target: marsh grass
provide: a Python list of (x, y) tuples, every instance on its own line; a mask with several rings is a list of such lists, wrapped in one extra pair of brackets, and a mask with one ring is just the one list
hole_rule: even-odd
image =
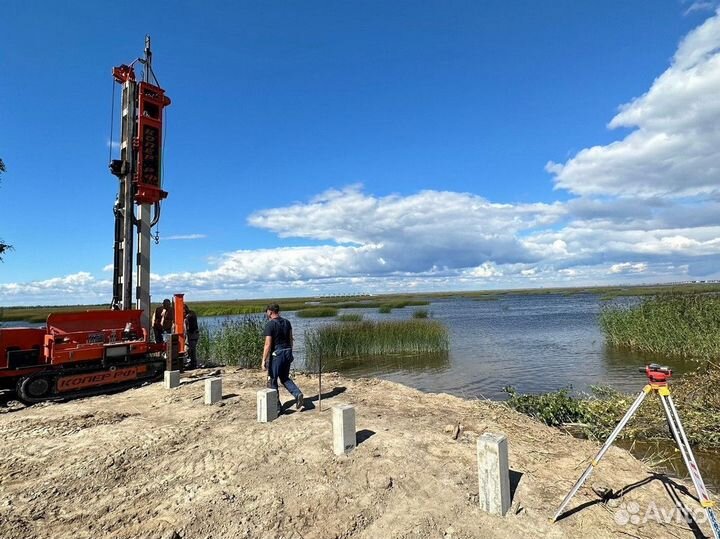
[[(593, 386), (589, 394), (574, 398), (568, 389), (537, 395), (518, 394), (513, 388), (504, 388), (509, 395), (506, 403), (510, 407), (552, 426), (563, 426), (569, 422), (580, 430), (579, 434), (592, 439), (605, 440), (622, 418), (635, 399), (637, 395), (626, 395), (606, 386)], [(720, 448), (720, 394), (716, 389), (720, 381), (720, 366), (708, 364), (671, 382), (671, 390), (690, 443), (694, 446), (706, 449)], [(660, 401), (655, 395), (650, 395), (638, 410), (633, 418), (620, 433), (620, 438), (627, 440), (672, 440)], [(645, 382), (644, 377), (638, 376), (639, 387)]]
[(200, 324), (200, 338), (198, 342), (198, 360), (200, 364), (209, 363), (231, 365), (246, 368), (258, 368), (263, 351), (264, 339), (263, 335), (265, 323), (263, 316), (244, 316), (241, 318), (227, 319), (211, 329), (207, 324)]
[(413, 311), (413, 315), (412, 315), (414, 319), (426, 319), (429, 317), (429, 313), (427, 309), (417, 309)]
[(378, 308), (378, 312), (381, 314), (388, 314), (392, 312), (393, 307), (390, 305), (382, 305)]
[(344, 313), (337, 316), (337, 320), (340, 322), (359, 322), (363, 320), (363, 314), (359, 313)]
[(303, 318), (333, 317), (337, 316), (338, 312), (337, 308), (333, 307), (310, 307), (297, 311), (296, 316)]
[(401, 321), (366, 321), (351, 323), (336, 323), (305, 331), (306, 362), (311, 368), (317, 365), (319, 360), (346, 358), (359, 358), (392, 354), (415, 354), (448, 352), (449, 347), (448, 330), (442, 323), (430, 320), (405, 320)]
[(651, 354), (690, 359), (710, 360), (720, 358), (720, 296), (704, 294), (676, 294), (658, 296), (645, 299), (640, 305), (628, 306), (609, 305), (604, 307), (600, 316), (600, 325), (610, 346)]
[[(381, 372), (416, 372), (437, 371), (448, 367), (450, 361), (448, 351), (436, 352), (393, 354), (374, 356), (330, 358), (323, 358), (322, 366), (324, 371), (350, 373), (351, 377), (356, 375), (365, 376), (376, 376)], [(318, 367), (317, 361), (308, 363), (308, 368), (316, 372)]]

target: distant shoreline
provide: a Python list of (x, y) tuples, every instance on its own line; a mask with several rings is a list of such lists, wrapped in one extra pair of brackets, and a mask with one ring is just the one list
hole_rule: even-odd
[[(334, 306), (338, 308), (375, 308), (387, 302), (407, 302), (411, 305), (421, 301), (425, 303), (445, 299), (472, 299), (476, 300), (499, 299), (509, 296), (594, 294), (606, 299), (623, 296), (642, 296), (669, 293), (720, 293), (720, 282), (711, 282), (707, 281), (644, 285), (567, 287), (468, 291), (400, 293), (393, 293), (373, 295), (319, 296), (311, 297), (218, 300), (208, 301), (201, 300), (193, 301), (191, 297), (185, 297), (188, 304), (201, 316), (226, 316), (259, 313), (264, 312), (264, 308), (270, 300), (280, 303), (284, 311), (297, 311), (306, 308), (322, 306)], [(93, 305), (0, 306), (0, 323), (12, 321), (25, 321), (31, 323), (44, 322), (50, 312), (67, 311), (101, 310), (109, 308), (107, 304)]]

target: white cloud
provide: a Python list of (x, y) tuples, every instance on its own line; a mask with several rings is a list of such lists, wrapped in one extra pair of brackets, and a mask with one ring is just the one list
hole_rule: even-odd
[(98, 280), (88, 272), (78, 272), (66, 276), (21, 283), (12, 283), (0, 284), (0, 299), (5, 304), (11, 305), (22, 304), (71, 304), (105, 302), (111, 293), (111, 281)]
[(373, 246), (375, 261), (382, 259), (382, 272), (401, 271), (420, 272), (435, 268), (459, 268), (477, 266), (489, 260), (499, 264), (534, 259), (518, 238), (519, 233), (541, 226), (549, 226), (562, 218), (566, 211), (562, 204), (496, 204), (476, 195), (466, 193), (426, 191), (404, 197), (397, 195), (378, 197), (367, 195), (357, 185), (341, 190), (333, 190), (322, 194), (307, 204), (298, 203), (291, 206), (255, 212), (249, 219), (250, 224), (275, 232), (281, 237), (295, 237), (329, 241), (337, 244)]
[(486, 262), (481, 265), (468, 271), (467, 274), (469, 276), (482, 278), (503, 276), (503, 272), (499, 270), (494, 264), (489, 262)]
[(648, 267), (646, 263), (634, 263), (626, 262), (624, 263), (613, 264), (610, 268), (609, 272), (613, 274), (626, 273), (642, 273), (647, 271)]
[(682, 13), (686, 16), (696, 12), (710, 11), (714, 11), (718, 5), (717, 1), (699, 0), (691, 3), (691, 5)]
[(113, 263), (103, 266), (102, 271), (105, 272), (109, 272), (113, 271), (114, 267)]
[(670, 67), (654, 81), (648, 92), (620, 107), (620, 111), (609, 123), (610, 128), (625, 127), (635, 129), (623, 139), (607, 145), (583, 149), (564, 164), (549, 162), (546, 169), (554, 175), (556, 188), (566, 189), (576, 194), (589, 196), (604, 195), (623, 197), (682, 197), (720, 194), (720, 123), (720, 102), (717, 98), (717, 92), (720, 87), (720, 14), (716, 14), (686, 36), (680, 44)]
[[(669, 68), (656, 79), (646, 93), (622, 106), (608, 127), (633, 130), (615, 143), (583, 149), (563, 164), (548, 163), (556, 189), (565, 189), (577, 197), (566, 202), (509, 204), (496, 203), (476, 194), (431, 190), (405, 195), (375, 196), (358, 185), (327, 191), (305, 202), (257, 211), (247, 219), (250, 224), (285, 238), (305, 241), (310, 245), (226, 252), (210, 260), (207, 270), (194, 272), (179, 271), (151, 275), (153, 295), (159, 298), (180, 290), (199, 298), (257, 297), (404, 290), (435, 290), (520, 287), (631, 283), (720, 277), (720, 151), (720, 100), (716, 97), (720, 82), (720, 14), (715, 15), (683, 38)], [(105, 302), (111, 294), (111, 283), (81, 271), (68, 276), (32, 282), (0, 284), (0, 304)], [(169, 235), (166, 240), (204, 239), (204, 233)]]

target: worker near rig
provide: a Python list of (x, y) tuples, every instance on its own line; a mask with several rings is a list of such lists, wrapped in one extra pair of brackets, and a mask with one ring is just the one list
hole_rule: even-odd
[(278, 402), (279, 400), (279, 392), (278, 379), (295, 399), (296, 410), (300, 410), (304, 405), (304, 398), (302, 392), (290, 377), (290, 370), (291, 364), (294, 359), (292, 351), (293, 341), (292, 326), (288, 320), (280, 316), (280, 308), (278, 304), (271, 304), (266, 307), (266, 316), (268, 320), (264, 330), (265, 341), (261, 368), (268, 372), (270, 387), (278, 391)]
[(167, 298), (163, 300), (163, 304), (157, 307), (153, 313), (152, 326), (156, 343), (164, 343), (163, 333), (168, 333), (172, 330), (173, 318), (173, 314), (171, 301)]
[(185, 333), (187, 341), (188, 357), (188, 364), (185, 366), (189, 369), (197, 369), (197, 346), (200, 336), (199, 327), (196, 313), (189, 308), (187, 304), (184, 304), (184, 317)]

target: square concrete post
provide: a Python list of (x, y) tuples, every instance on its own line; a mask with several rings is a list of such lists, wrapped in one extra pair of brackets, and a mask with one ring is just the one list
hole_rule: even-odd
[(509, 476), (507, 436), (501, 434), (485, 433), (477, 439), (477, 452), (479, 487), (479, 502), (481, 509), (489, 513), (504, 516), (510, 507), (511, 502)]
[(167, 371), (167, 369), (164, 373), (164, 387), (167, 389), (177, 388), (180, 384), (180, 371), (174, 370), (176, 371)]
[(277, 418), (279, 413), (278, 406), (278, 391), (274, 389), (262, 389), (257, 392), (257, 422), (270, 422)]
[(354, 449), (356, 445), (356, 424), (355, 420), (356, 416), (354, 407), (350, 405), (340, 405), (332, 407), (333, 439), (333, 450), (336, 455), (340, 455), (348, 453)]
[(205, 404), (210, 405), (218, 402), (222, 400), (222, 378), (215, 378), (213, 379), (209, 379), (205, 381), (205, 396), (204, 400)]

